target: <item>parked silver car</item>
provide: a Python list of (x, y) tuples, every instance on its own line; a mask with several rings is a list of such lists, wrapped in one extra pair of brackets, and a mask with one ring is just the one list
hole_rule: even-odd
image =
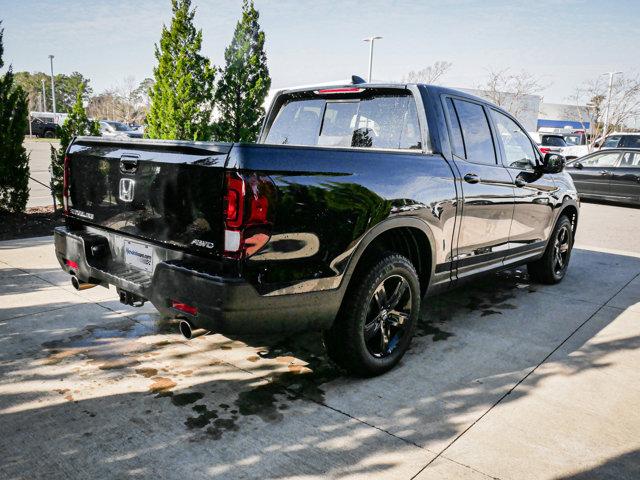
[(99, 122), (101, 135), (104, 137), (110, 137), (118, 139), (137, 138), (143, 138), (143, 133), (134, 130), (126, 124), (121, 122), (103, 120)]

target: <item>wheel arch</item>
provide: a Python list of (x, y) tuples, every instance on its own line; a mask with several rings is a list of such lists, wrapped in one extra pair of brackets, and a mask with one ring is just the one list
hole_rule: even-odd
[(416, 269), (420, 282), (421, 293), (424, 294), (433, 277), (435, 264), (434, 236), (426, 223), (416, 217), (404, 217), (400, 218), (392, 218), (380, 223), (371, 229), (359, 243), (352, 254), (341, 285), (342, 295), (344, 296), (352, 279), (362, 269), (378, 258), (379, 254), (385, 251), (390, 251), (401, 254), (408, 258)]
[(561, 215), (568, 216), (572, 224), (572, 228), (574, 236), (577, 230), (578, 221), (579, 213), (579, 207), (577, 202), (573, 199), (569, 197), (565, 197), (558, 214), (556, 218), (556, 224)]

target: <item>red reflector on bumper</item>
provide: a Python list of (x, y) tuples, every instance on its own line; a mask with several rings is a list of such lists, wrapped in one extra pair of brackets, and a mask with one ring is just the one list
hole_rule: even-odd
[(183, 312), (193, 316), (197, 315), (198, 310), (197, 307), (194, 307), (184, 303), (179, 302), (175, 300), (172, 300), (172, 308)]
[(79, 267), (77, 263), (73, 261), (67, 259), (66, 261), (65, 259), (65, 264), (71, 268), (77, 270)]

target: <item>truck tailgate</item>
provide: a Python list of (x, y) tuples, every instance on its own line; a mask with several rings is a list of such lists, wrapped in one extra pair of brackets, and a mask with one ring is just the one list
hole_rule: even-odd
[(146, 140), (116, 141), (90, 137), (78, 137), (68, 151), (67, 170), (69, 190), (68, 215), (90, 224), (149, 241), (167, 244), (181, 248), (196, 248), (209, 255), (221, 254), (223, 231), (223, 196), (226, 160), (232, 144)]

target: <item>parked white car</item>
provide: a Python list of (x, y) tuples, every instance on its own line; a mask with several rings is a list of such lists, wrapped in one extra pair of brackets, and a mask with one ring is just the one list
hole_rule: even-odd
[(564, 151), (567, 145), (562, 134), (547, 133), (541, 132), (528, 132), (537, 145), (540, 151), (543, 155), (547, 153), (555, 153), (564, 155)]
[(584, 156), (588, 154), (602, 149), (623, 148), (640, 148), (640, 133), (634, 132), (613, 132), (602, 139), (602, 137), (596, 139), (594, 143), (590, 145), (580, 145), (567, 147), (563, 153), (567, 161)]

